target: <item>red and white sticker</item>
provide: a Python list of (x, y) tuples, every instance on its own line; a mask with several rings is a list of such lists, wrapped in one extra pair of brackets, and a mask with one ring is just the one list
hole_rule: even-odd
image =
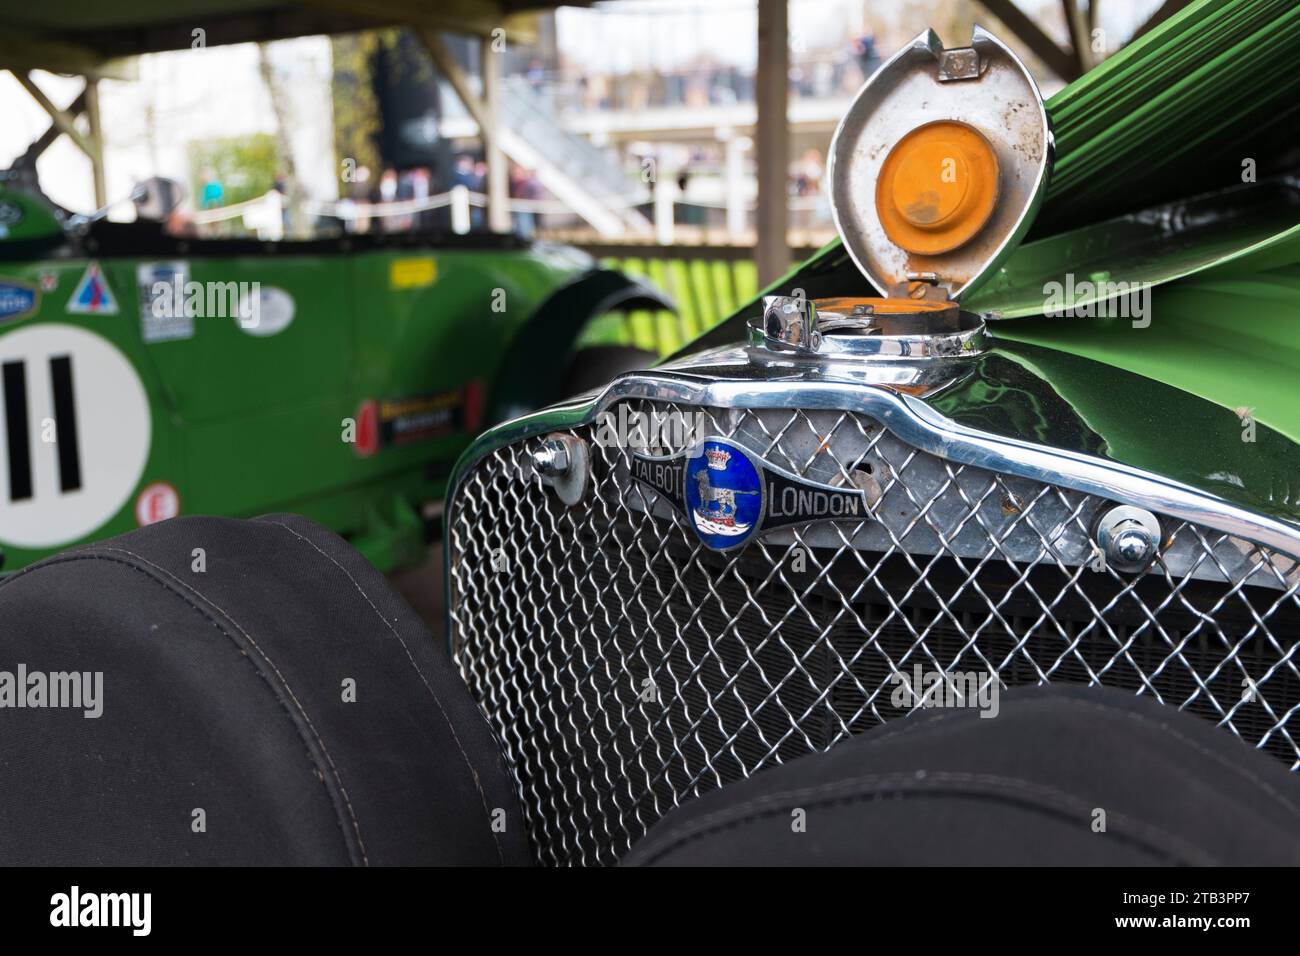
[(137, 524), (142, 527), (175, 517), (180, 514), (180, 498), (175, 488), (167, 482), (153, 482), (143, 489), (137, 499), (135, 511)]

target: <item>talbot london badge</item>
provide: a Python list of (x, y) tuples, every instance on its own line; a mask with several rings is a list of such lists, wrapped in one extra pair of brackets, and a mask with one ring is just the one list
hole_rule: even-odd
[(720, 438), (708, 438), (690, 452), (675, 457), (659, 458), (634, 453), (631, 464), (633, 477), (661, 495), (679, 511), (702, 543), (713, 550), (726, 551), (741, 547), (759, 533), (776, 527), (822, 520), (865, 518), (870, 514), (865, 492), (861, 489), (835, 487), (803, 479), (766, 463), (733, 442)]

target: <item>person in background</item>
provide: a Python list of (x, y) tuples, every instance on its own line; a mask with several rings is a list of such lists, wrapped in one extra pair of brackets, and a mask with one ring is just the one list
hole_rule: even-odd
[[(399, 202), (406, 202), (414, 198), (415, 180), (413, 169), (407, 169), (397, 173), (397, 191), (395, 199)], [(410, 231), (413, 225), (414, 217), (409, 211), (395, 216), (395, 231)]]
[(820, 194), (823, 174), (823, 165), (820, 152), (813, 148), (807, 150), (795, 165), (794, 176), (795, 180), (796, 194), (800, 196), (815, 196)]
[(208, 209), (217, 207), (222, 205), (224, 197), (224, 190), (214, 168), (208, 166), (204, 171), (201, 198), (201, 208)]
[[(472, 191), (485, 196), (487, 188), (487, 163), (483, 160), (478, 160), (474, 164)], [(482, 229), (485, 224), (485, 210), (480, 206), (471, 206), (471, 229)]]
[(469, 154), (462, 154), (457, 158), (452, 175), (452, 184), (465, 186), (471, 189), (474, 176), (474, 160)]
[(864, 80), (870, 77), (881, 64), (881, 59), (876, 49), (874, 35), (867, 33), (860, 36), (853, 41), (853, 49), (861, 70)]
[(530, 62), (526, 73), (527, 81), (534, 91), (540, 92), (545, 80), (545, 73), (544, 66), (541, 60), (537, 58), (533, 58)]
[(291, 232), (288, 183), (287, 174), (282, 170), (277, 170), (273, 178), (272, 191), (279, 195), (281, 206), (281, 226), (283, 235), (287, 235)]
[[(348, 212), (356, 209), (359, 204), (372, 202), (372, 187), (369, 167), (359, 166), (356, 170), (353, 179), (345, 184), (344, 196), (339, 203), (341, 210)], [(370, 232), (371, 220), (369, 214), (343, 217), (343, 227), (346, 232), (361, 234)]]
[[(419, 204), (429, 199), (432, 177), (431, 170), (427, 167), (421, 166), (412, 170), (410, 175), (411, 189), (411, 198)], [(424, 209), (415, 212), (411, 218), (411, 228), (421, 231), (431, 229), (432, 210)]]
[[(391, 168), (385, 168), (381, 175), (376, 189), (376, 201), (383, 204), (395, 202), (398, 198), (399, 184), (397, 172)], [(402, 227), (400, 216), (385, 214), (379, 221), (383, 232), (392, 232), (399, 231)]]
[[(457, 158), (452, 177), (452, 184), (463, 186), (471, 193), (482, 193), (486, 170), (485, 163), (482, 176), (478, 173), (476, 161), (468, 154), (462, 154)], [(470, 206), (470, 212), (471, 230), (481, 229), (483, 209), (477, 206)]]
[[(790, 173), (793, 193), (796, 197), (817, 200), (821, 197), (824, 167), (820, 151), (811, 147), (792, 165)], [(824, 200), (807, 203), (799, 203), (795, 208), (796, 214), (791, 222), (804, 228), (822, 221), (824, 211), (828, 212), (829, 208)]]
[[(540, 184), (532, 171), (512, 164), (509, 179), (509, 194), (511, 199), (534, 200), (542, 198)], [(537, 215), (533, 209), (521, 209), (513, 212), (512, 217), (515, 232), (525, 238), (530, 239), (535, 235), (537, 224)]]

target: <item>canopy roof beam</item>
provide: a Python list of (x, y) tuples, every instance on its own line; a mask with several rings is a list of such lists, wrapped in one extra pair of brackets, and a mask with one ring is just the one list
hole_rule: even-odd
[[(45, 6), (29, 5), (17, 19), (0, 11), (0, 64), (9, 69), (48, 69), (55, 72), (110, 76), (132, 68), (117, 59), (156, 52), (317, 35), (331, 35), (395, 27), (495, 37), (507, 29), (512, 42), (528, 42), (536, 36), (535, 11), (560, 6), (559, 0), (363, 0), (228, 0), (225, 5), (208, 0), (170, 0), (166, 3), (101, 2), (90, 25), (66, 14), (69, 4), (65, 1)], [(570, 4), (586, 5), (591, 0), (563, 0)]]
[[(59, 108), (36, 83), (30, 72), (14, 72), (15, 77), (52, 120), (52, 126), (26, 153), (23, 159), (31, 158), (31, 162), (61, 134), (67, 135), (91, 161), (96, 205), (102, 207), (106, 201), (106, 189), (103, 160), (102, 135), (99, 118), (98, 80), (87, 77), (82, 91), (67, 110)], [(88, 121), (88, 131), (84, 134), (75, 126), (76, 117), (84, 110)]]
[[(52, 121), (44, 133), (31, 143), (25, 152), (13, 162), (13, 168), (27, 167), (34, 168), (38, 159), (64, 132), (57, 122)], [(85, 111), (85, 91), (83, 90), (62, 112), (69, 118), (74, 119)]]
[[(59, 132), (68, 136), (93, 161), (97, 159), (99, 154), (97, 146), (90, 138), (85, 136), (75, 127), (75, 115), (56, 106), (34, 81), (31, 73), (15, 72), (14, 76), (33, 98), (50, 117), (54, 126), (58, 128)], [(81, 97), (83, 104), (86, 92), (84, 89)], [(88, 80), (86, 90), (91, 84)]]
[(1020, 9), (1013, 0), (979, 0), (982, 4), (1028, 47), (1031, 52), (1050, 70), (1066, 81), (1072, 81), (1080, 75), (1079, 59), (1073, 51), (1061, 47), (1032, 19)]
[(1137, 29), (1129, 39), (1128, 43), (1135, 41), (1189, 5), (1192, 0), (1168, 0), (1160, 7)]

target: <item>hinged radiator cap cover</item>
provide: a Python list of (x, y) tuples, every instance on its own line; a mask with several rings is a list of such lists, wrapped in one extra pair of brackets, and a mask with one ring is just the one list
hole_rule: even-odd
[(1007, 46), (976, 25), (969, 48), (944, 49), (934, 30), (926, 30), (884, 64), (861, 88), (833, 136), (829, 157), (830, 205), (836, 227), (848, 253), (865, 276), (885, 295), (899, 295), (927, 273), (953, 302), (988, 277), (1021, 240), (1035, 216), (1045, 190), (1052, 153), (1051, 131), (1041, 95), (1026, 67)]

